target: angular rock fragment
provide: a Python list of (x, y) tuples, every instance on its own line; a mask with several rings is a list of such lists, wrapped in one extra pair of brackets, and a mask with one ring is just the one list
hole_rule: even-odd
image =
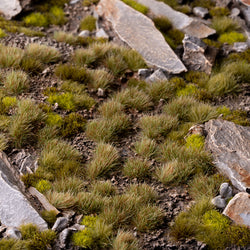
[(151, 74), (147, 79), (146, 77), (146, 82), (150, 82), (163, 81), (168, 79), (164, 72), (160, 69), (157, 69), (156, 71)]
[(213, 201), (211, 201), (213, 205), (214, 205), (218, 208), (223, 209), (226, 207), (226, 200), (219, 195), (217, 196), (216, 197), (211, 200)]
[(204, 18), (207, 14), (208, 16), (208, 12), (209, 13), (207, 8), (199, 7), (195, 7), (193, 8), (193, 12), (197, 17)]
[(112, 23), (114, 29), (118, 36), (132, 48), (138, 51), (144, 58), (149, 64), (156, 66), (165, 70), (170, 73), (177, 74), (187, 70), (181, 61), (165, 41), (164, 37), (162, 35), (155, 27), (153, 22), (148, 18), (139, 12), (136, 11), (121, 1), (119, 0), (101, 0), (97, 7), (97, 11), (99, 15), (105, 18)]
[(206, 142), (207, 147), (212, 153), (214, 160), (214, 162), (219, 171), (228, 177), (232, 183), (237, 189), (241, 191), (245, 191), (250, 188), (250, 127), (246, 127), (240, 126), (228, 121), (218, 119), (216, 120), (211, 120), (205, 124), (205, 129), (207, 133)]
[(167, 17), (175, 28), (180, 30), (189, 35), (194, 36), (200, 38), (204, 38), (215, 33), (216, 32), (215, 30), (210, 28), (204, 24), (198, 21), (193, 19), (182, 13), (174, 10), (169, 6), (165, 3), (154, 0), (135, 0), (138, 2), (148, 7), (152, 11), (154, 15), (159, 16), (163, 16)]
[[(18, 227), (23, 224), (31, 223), (35, 224), (42, 230), (47, 228), (47, 223), (43, 220), (35, 209), (31, 205), (27, 199), (17, 186), (15, 176), (11, 172), (6, 164), (5, 160), (0, 156), (0, 205), (1, 203), (0, 210), (0, 219), (1, 223), (9, 227)], [(0, 155), (3, 156), (3, 153)]]
[(61, 217), (57, 218), (57, 219), (52, 228), (52, 230), (59, 232), (60, 232), (66, 228), (69, 224), (69, 220), (65, 217)]
[(212, 65), (210, 61), (208, 60), (204, 54), (207, 47), (208, 46), (204, 43), (198, 38), (187, 35), (184, 36), (183, 43), (184, 48), (183, 61), (185, 65), (186, 65), (189, 70), (200, 71), (207, 72), (205, 73), (210, 74), (212, 69)]
[(241, 192), (234, 196), (233, 199), (232, 198), (223, 212), (223, 214), (227, 216), (237, 224), (248, 226), (250, 229), (250, 194), (243, 192)]

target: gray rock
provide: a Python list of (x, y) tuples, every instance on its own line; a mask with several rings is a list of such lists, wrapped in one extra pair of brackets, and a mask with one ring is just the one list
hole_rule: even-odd
[(76, 231), (81, 231), (85, 229), (85, 225), (75, 224), (72, 226), (68, 228)]
[(249, 29), (250, 27), (250, 6), (241, 6), (241, 10), (244, 17), (246, 23)]
[(61, 217), (57, 218), (57, 219), (52, 228), (52, 230), (53, 230), (57, 232), (62, 232), (60, 231), (64, 230), (67, 226), (68, 228), (69, 222), (68, 218), (64, 217)]
[(238, 190), (242, 191), (246, 191), (247, 188), (250, 188), (250, 127), (246, 127), (240, 126), (228, 121), (219, 119), (215, 120), (211, 120), (205, 124), (205, 129), (207, 133), (206, 142), (207, 149), (211, 151), (214, 159), (214, 162), (219, 171), (229, 178), (232, 183)]
[(139, 77), (142, 79), (144, 79), (150, 76), (151, 72), (151, 70), (149, 69), (139, 69), (138, 72)]
[(47, 228), (47, 223), (42, 219), (38, 213), (32, 206), (28, 200), (20, 190), (21, 185), (18, 185), (14, 175), (10, 170), (10, 168), (7, 164), (3, 157), (3, 153), (1, 153), (0, 162), (0, 205), (1, 203), (0, 210), (0, 221), (5, 225), (9, 227), (18, 227), (23, 224), (31, 223), (35, 224), (42, 230)]
[(73, 5), (74, 4), (78, 3), (80, 0), (71, 0), (70, 3), (71, 4)]
[(146, 77), (146, 82), (152, 82), (163, 81), (168, 79), (166, 75), (161, 69), (157, 69), (157, 70), (152, 73), (154, 74), (151, 74), (147, 79)]
[(244, 42), (237, 42), (233, 44), (232, 50), (233, 52), (237, 52), (238, 53), (243, 52), (247, 50), (249, 48), (248, 43)]
[(75, 231), (77, 230), (73, 230), (69, 228), (67, 228), (63, 230), (59, 235), (59, 245), (61, 249), (65, 249), (67, 245), (68, 240), (69, 242), (70, 236), (71, 236), (73, 231)]
[(97, 93), (98, 98), (99, 97), (103, 97), (105, 94), (104, 90), (102, 88), (98, 88)]
[(211, 201), (213, 205), (214, 205), (218, 208), (223, 209), (226, 207), (226, 200), (219, 195), (220, 196), (216, 196), (216, 197), (211, 200), (213, 201)]
[(135, 0), (138, 2), (150, 8), (154, 15), (159, 16), (164, 16), (168, 18), (171, 22), (174, 27), (182, 31), (186, 34), (200, 38), (204, 38), (215, 33), (216, 32), (215, 30), (210, 28), (204, 24), (180, 12), (173, 10), (171, 7), (164, 3), (159, 1), (153, 0)]
[(96, 33), (96, 37), (99, 38), (104, 38), (109, 39), (109, 37), (107, 33), (105, 32), (103, 28), (99, 29)]
[(232, 0), (216, 0), (216, 6), (219, 7), (226, 7), (230, 4)]
[(232, 192), (232, 188), (230, 187), (229, 183), (222, 183), (220, 187), (220, 194), (221, 198), (228, 199), (232, 197), (233, 196)]
[(230, 17), (233, 18), (234, 18), (240, 15), (240, 10), (237, 8), (233, 8), (231, 11)]
[(139, 12), (133, 9), (121, 1), (119, 0), (101, 0), (97, 6), (97, 10), (98, 14), (106, 19), (111, 22), (115, 31), (121, 39), (125, 42), (132, 48), (139, 52), (143, 57), (147, 63), (163, 69), (170, 73), (177, 74), (187, 70), (186, 68), (167, 43), (161, 33), (156, 29), (152, 20), (147, 17)]
[(90, 35), (90, 31), (88, 30), (84, 30), (80, 32), (78, 36), (83, 37), (89, 37)]
[(237, 224), (248, 226), (250, 229), (250, 194), (243, 192), (237, 194), (231, 199), (223, 212), (223, 214), (227, 216)]
[(208, 74), (210, 74), (212, 69), (212, 63), (206, 58), (205, 54), (206, 44), (204, 43), (198, 38), (187, 35), (186, 34), (183, 40), (184, 51), (183, 56), (183, 61), (186, 66), (189, 70), (199, 71), (203, 71), (207, 73)]
[(20, 13), (22, 9), (19, 1), (17, 0), (1, 0), (0, 8), (0, 12), (4, 14), (4, 16), (8, 19), (10, 19)]
[(193, 9), (193, 13), (198, 17), (203, 18), (207, 15), (208, 15), (209, 12), (207, 8), (199, 7), (194, 7)]
[(20, 231), (15, 227), (8, 227), (4, 234), (4, 237), (7, 238), (11, 238), (16, 239), (18, 240), (22, 238), (22, 235)]

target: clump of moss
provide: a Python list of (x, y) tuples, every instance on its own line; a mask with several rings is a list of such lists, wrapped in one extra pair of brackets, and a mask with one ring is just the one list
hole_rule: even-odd
[(145, 6), (133, 0), (122, 0), (122, 1), (131, 7), (140, 12), (144, 14), (147, 14), (149, 10), (148, 7)]
[(111, 244), (109, 242), (112, 232), (112, 228), (111, 226), (106, 224), (101, 220), (98, 218), (90, 216), (85, 216), (81, 224), (85, 225), (86, 227), (85, 229), (73, 234), (73, 238), (72, 239), (75, 245), (84, 248), (94, 248), (98, 249), (107, 247)]
[(48, 19), (44, 14), (37, 12), (30, 14), (24, 18), (24, 23), (28, 26), (34, 26), (43, 27), (47, 27), (49, 23)]
[(247, 39), (245, 35), (241, 33), (233, 31), (231, 32), (221, 34), (219, 38), (218, 39), (221, 43), (225, 43), (232, 44), (236, 42), (245, 42)]
[(63, 10), (63, 9), (57, 6), (53, 6), (50, 10), (48, 14), (49, 23), (51, 24), (58, 25), (63, 25), (66, 21), (67, 19), (65, 18), (65, 14)]
[(6, 33), (4, 32), (5, 31), (0, 28), (0, 38), (2, 38), (6, 36)]
[(90, 15), (88, 16), (87, 16), (82, 20), (80, 24), (80, 28), (81, 30), (85, 30), (94, 31), (96, 28), (96, 18)]
[(199, 150), (204, 148), (205, 140), (206, 139), (202, 136), (197, 134), (193, 134), (189, 136), (186, 139), (186, 145), (187, 147), (191, 147), (193, 149), (197, 149)]
[(49, 225), (51, 227), (53, 226), (57, 218), (56, 215), (57, 217), (57, 213), (53, 210), (50, 211), (44, 210), (41, 213), (42, 217)]
[(46, 122), (47, 125), (52, 126), (61, 127), (63, 123), (63, 118), (58, 114), (54, 113), (50, 112), (52, 113), (48, 113), (47, 117)]
[(37, 183), (36, 188), (39, 192), (44, 193), (47, 191), (51, 189), (51, 187), (52, 187), (50, 182), (46, 180), (42, 180), (44, 179), (41, 180)]
[(216, 6), (216, 7), (211, 8), (209, 12), (211, 16), (226, 16), (230, 14), (230, 10), (226, 7), (220, 7)]
[(181, 89), (177, 90), (177, 96), (194, 96), (197, 92), (198, 91), (197, 87), (193, 84), (187, 84), (186, 87)]
[(69, 115), (64, 118), (64, 120), (62, 128), (62, 135), (65, 137), (69, 137), (75, 135), (84, 131), (86, 126), (86, 121), (82, 115), (75, 113), (70, 113)]

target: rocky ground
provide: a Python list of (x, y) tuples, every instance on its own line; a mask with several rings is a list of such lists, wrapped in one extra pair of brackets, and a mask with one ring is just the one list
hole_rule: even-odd
[[(173, 223), (174, 219), (180, 212), (188, 209), (194, 202), (189, 193), (188, 185), (170, 186), (164, 185), (153, 177), (147, 178), (141, 180), (136, 178), (132, 179), (125, 176), (119, 170), (114, 172), (110, 173), (109, 178), (114, 186), (117, 187), (119, 193), (123, 193), (130, 184), (146, 183), (153, 187), (159, 195), (157, 203), (163, 210), (165, 214), (163, 223), (156, 229), (144, 233), (136, 231), (136, 228), (131, 228), (134, 235), (138, 240), (141, 249), (207, 249), (207, 244), (193, 239), (189, 239), (176, 242), (169, 235), (170, 227)], [(42, 37), (29, 37), (22, 33), (7, 33), (6, 37), (0, 38), (0, 43), (9, 46), (14, 46), (23, 49), (30, 43), (39, 43), (45, 45), (51, 46), (59, 50), (62, 56), (62, 63), (68, 62), (72, 53), (83, 46), (78, 45), (72, 45), (54, 40), (52, 36), (55, 31), (61, 30), (70, 33), (79, 34), (79, 29), (80, 21), (85, 17), (94, 13), (94, 6), (84, 7), (81, 0), (73, 4), (65, 4), (64, 11), (66, 13), (67, 21), (63, 26), (50, 26), (46, 28), (37, 28), (46, 34)], [(57, 87), (61, 85), (62, 81), (54, 75), (55, 63), (47, 66), (41, 73), (30, 76), (30, 86), (28, 90), (20, 95), (19, 98), (30, 98), (34, 100), (38, 103), (46, 103), (47, 98), (44, 94), (45, 90), (50, 87)], [(138, 73), (128, 71), (116, 80), (112, 88), (107, 90), (103, 96), (98, 96), (97, 92), (87, 88), (87, 93), (96, 100), (96, 105), (90, 109), (79, 110), (78, 113), (89, 121), (99, 116), (97, 109), (99, 105), (108, 99), (110, 95), (115, 91), (126, 88), (128, 79), (133, 78), (139, 78)], [(31, 170), (40, 154), (40, 149), (32, 145), (23, 148), (8, 147), (5, 151), (12, 165), (19, 171), (24, 162)], [(247, 112), (247, 118), (250, 122), (250, 113), (249, 82), (243, 86), (243, 91), (238, 95), (229, 95), (214, 99), (212, 102), (215, 106), (224, 105), (233, 110), (242, 110)], [(85, 133), (78, 133), (68, 140), (81, 154), (81, 160), (82, 164), (88, 164), (91, 160), (97, 143), (88, 138)], [(120, 157), (121, 164), (125, 162), (128, 157), (135, 157), (136, 155), (132, 149), (139, 136), (138, 129), (135, 125), (130, 130), (127, 135), (114, 142), (114, 146), (118, 149)], [(109, 37), (109, 40), (120, 45), (128, 46), (121, 40), (107, 20), (101, 18), (99, 25), (104, 28)], [(138, 121), (143, 114), (130, 108), (127, 112), (134, 125)], [(153, 115), (162, 112), (160, 103), (156, 105), (148, 113)], [(150, 162), (152, 173), (160, 164), (153, 159)], [(68, 115), (68, 111), (57, 109), (54, 107), (56, 112), (63, 116)], [(232, 249), (248, 249), (250, 248), (233, 247)], [(86, 187), (91, 182), (86, 179)], [(69, 245), (68, 249), (73, 249), (73, 245)], [(57, 242), (55, 249), (60, 248)], [(17, 18), (22, 18), (23, 14)], [(70, 222), (76, 221), (76, 218)]]

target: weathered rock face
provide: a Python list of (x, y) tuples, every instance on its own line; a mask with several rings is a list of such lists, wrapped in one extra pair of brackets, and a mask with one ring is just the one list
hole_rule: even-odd
[(210, 61), (208, 60), (204, 54), (207, 47), (205, 43), (204, 43), (198, 38), (187, 35), (186, 34), (183, 40), (184, 52), (183, 57), (183, 61), (189, 70), (199, 71), (203, 71), (207, 73), (208, 74), (210, 74), (212, 69), (212, 65)]
[(245, 225), (249, 227), (250, 229), (250, 194), (243, 192), (241, 192), (234, 196), (235, 197), (231, 200), (230, 201), (227, 206), (223, 212), (223, 214), (227, 216), (236, 223), (241, 225)]
[(1, 0), (0, 3), (0, 12), (3, 13), (6, 18), (6, 19), (10, 19), (15, 16), (19, 14), (22, 10), (25, 7), (30, 4), (31, 0), (20, 0), (22, 1), (14, 0)]
[(41, 229), (47, 229), (47, 223), (43, 220), (35, 209), (34, 209), (26, 198), (16, 185), (15, 178), (9, 170), (2, 158), (0, 156), (0, 205), (1, 203), (0, 210), (0, 219), (1, 223), (9, 227), (9, 226), (14, 227), (18, 227), (23, 224), (32, 223), (37, 225)]
[(164, 16), (168, 18), (172, 23), (175, 28), (180, 30), (189, 35), (194, 36), (200, 38), (204, 38), (215, 33), (216, 32), (215, 30), (210, 28), (204, 24), (198, 21), (193, 19), (182, 13), (174, 10), (169, 6), (162, 2), (161, 2), (154, 0), (135, 0), (138, 2), (148, 7), (152, 11), (154, 15), (159, 16)]
[(156, 66), (165, 70), (170, 73), (177, 74), (187, 70), (185, 67), (166, 42), (164, 38), (160, 32), (156, 29), (153, 22), (148, 18), (142, 14), (136, 11), (121, 1), (119, 0), (101, 0), (97, 7), (97, 13), (108, 20), (112, 23), (114, 29), (121, 39), (125, 42), (131, 47), (139, 52), (149, 64)]
[(245, 127), (234, 124), (234, 123), (218, 119), (216, 120), (211, 120), (205, 124), (205, 129), (207, 133), (206, 142), (207, 148), (212, 152), (214, 159), (215, 164), (218, 169), (230, 179), (232, 183), (238, 190), (242, 191), (246, 191), (247, 188), (250, 188), (250, 127)]

